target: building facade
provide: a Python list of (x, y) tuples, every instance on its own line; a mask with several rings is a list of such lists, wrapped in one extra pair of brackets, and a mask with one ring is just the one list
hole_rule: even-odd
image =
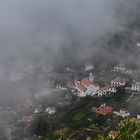
[(127, 79), (121, 77), (117, 77), (111, 81), (111, 86), (116, 87), (120, 86), (124, 86), (128, 81)]

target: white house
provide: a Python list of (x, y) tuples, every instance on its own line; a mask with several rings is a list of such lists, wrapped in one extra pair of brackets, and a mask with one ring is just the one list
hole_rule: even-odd
[(98, 93), (96, 92), (99, 90), (99, 86), (95, 84), (92, 83), (93, 79), (94, 79), (92, 75), (90, 73), (89, 78), (86, 78), (81, 81), (76, 81), (75, 79), (75, 89), (79, 92), (76, 94), (80, 97), (91, 96), (93, 96)]
[(105, 86), (105, 87), (99, 89), (98, 92), (98, 96), (101, 96), (106, 95), (104, 96), (115, 94), (116, 92), (116, 88), (114, 87), (109, 86)]
[(65, 87), (60, 86), (62, 85), (57, 85), (55, 90), (58, 91), (65, 91), (69, 89)]
[(140, 92), (140, 82), (137, 82), (131, 85), (133, 86), (130, 87), (126, 87), (126, 90), (137, 92)]
[(43, 112), (42, 105), (40, 105), (36, 108), (35, 108), (34, 112), (35, 114)]
[(90, 71), (94, 69), (94, 65), (92, 64), (87, 64), (89, 63), (85, 64), (84, 70), (86, 71)]
[(35, 108), (34, 113), (36, 114), (40, 113), (38, 109), (39, 108)]
[(124, 79), (126, 78), (117, 77), (111, 81), (111, 86), (117, 87), (120, 86), (124, 86), (128, 80)]
[(113, 70), (111, 71), (118, 72), (122, 72), (123, 73), (126, 69), (126, 67), (120, 66), (114, 66)]
[(97, 92), (98, 97), (99, 96), (103, 96), (104, 94), (103, 95), (103, 90), (101, 89), (100, 88)]
[(131, 69), (125, 71), (126, 76), (127, 75), (134, 75), (135, 71), (133, 70), (129, 70)]
[(115, 67), (111, 70), (114, 72), (116, 72), (128, 75), (132, 75), (136, 72), (135, 71), (131, 69), (127, 69), (126, 67), (122, 66), (113, 66)]
[(125, 109), (120, 109), (122, 110), (112, 112), (115, 114), (115, 115), (123, 117), (123, 118), (128, 117), (130, 116), (130, 112)]
[(140, 115), (137, 115), (137, 119), (140, 119)]
[(46, 108), (45, 112), (46, 112), (51, 115), (55, 114), (56, 112), (56, 111), (55, 107), (49, 107), (47, 108)]

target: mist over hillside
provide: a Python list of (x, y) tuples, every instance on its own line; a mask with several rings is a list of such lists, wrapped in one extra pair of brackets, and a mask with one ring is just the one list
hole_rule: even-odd
[[(117, 1), (109, 0), (86, 0), (88, 1), (80, 0), (61, 0), (45, 1), (43, 0), (39, 1), (35, 0), (27, 1), (10, 0), (6, 1), (0, 0), (0, 15), (1, 19), (0, 28), (0, 40), (1, 44), (0, 49), (0, 66), (2, 75), (0, 80), (1, 86), (1, 91), (0, 95), (7, 97), (12, 94), (19, 94), (20, 91), (25, 91), (21, 94), (25, 94), (26, 90), (29, 87), (24, 83), (15, 85), (6, 79), (7, 73), (16, 72), (22, 72), (27, 66), (32, 64), (40, 66), (46, 64), (51, 63), (58, 66), (65, 65), (69, 65), (73, 63), (82, 63), (88, 61), (95, 63), (114, 63), (124, 63), (126, 62), (134, 64), (139, 67), (139, 49), (136, 45), (140, 35), (139, 32), (140, 23), (139, 18), (140, 10), (140, 5), (138, 0), (121, 0)], [(2, 71), (6, 71), (5, 75)]]

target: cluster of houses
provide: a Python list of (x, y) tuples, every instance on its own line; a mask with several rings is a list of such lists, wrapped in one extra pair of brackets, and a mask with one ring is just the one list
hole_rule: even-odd
[[(125, 109), (121, 109), (116, 111), (117, 110), (112, 109), (114, 108), (110, 106), (105, 105), (107, 104), (103, 104), (98, 107), (92, 107), (92, 112), (94, 112), (98, 115), (107, 116), (111, 114), (113, 114), (114, 115), (122, 118), (126, 118), (131, 117), (131, 115), (129, 111)], [(108, 134), (109, 138), (115, 139), (114, 138), (118, 135), (118, 131), (115, 130), (111, 130)], [(136, 121), (140, 121), (140, 115), (137, 115), (137, 116), (132, 119), (135, 119)]]
[(115, 94), (116, 92), (116, 88), (113, 86), (108, 85), (103, 87), (101, 87), (97, 84), (94, 84), (94, 77), (92, 73), (90, 73), (88, 78), (85, 78), (80, 81), (76, 80), (74, 82), (76, 91), (77, 91), (76, 95), (80, 97), (92, 96), (96, 95), (99, 96), (108, 95)]
[(44, 112), (45, 113), (49, 113), (47, 114), (52, 115), (56, 113), (56, 111), (55, 107), (50, 107), (50, 106), (45, 109), (45, 111), (43, 110), (42, 105), (39, 105), (36, 109), (35, 107), (34, 114), (43, 113)]
[[(119, 65), (121, 66), (113, 66), (115, 67), (111, 70), (114, 72), (125, 74), (127, 74), (127, 76), (134, 77), (132, 76), (136, 74), (136, 71), (135, 70), (127, 69), (126, 67)], [(117, 77), (117, 78), (111, 81), (111, 85), (114, 86), (124, 86), (128, 81), (129, 83), (129, 79)], [(134, 91), (139, 92), (140, 90), (140, 82), (134, 82), (130, 85), (132, 86), (126, 87), (126, 90), (130, 91)]]
[(75, 80), (75, 89), (77, 90), (77, 94), (79, 97), (92, 96), (96, 95), (98, 90), (99, 90), (99, 86), (98, 85), (94, 85), (93, 82), (94, 78), (91, 72), (89, 75), (89, 78), (82, 79), (81, 81)]
[(47, 107), (45, 111), (46, 112), (51, 115), (55, 114), (56, 112), (56, 111), (55, 107)]
[[(98, 107), (93, 107), (92, 110), (94, 112), (98, 115), (106, 116), (110, 114), (113, 114), (119, 117), (125, 118), (130, 117), (130, 112), (129, 111), (125, 109), (121, 109), (117, 111), (116, 111), (110, 106), (106, 106), (106, 104), (104, 104)], [(108, 134), (108, 137), (112, 139), (115, 139), (117, 137), (118, 133), (119, 132), (115, 130), (111, 130)], [(137, 115), (138, 116), (134, 119), (139, 120), (140, 120), (140, 115)]]
[(132, 84), (132, 86), (128, 87), (126, 87), (126, 90), (136, 92), (140, 92), (140, 82), (134, 82), (136, 83)]
[(98, 96), (103, 96), (103, 95), (107, 96), (114, 95), (116, 92), (116, 88), (112, 86), (107, 85), (107, 86), (100, 88), (97, 93), (98, 93)]
[[(130, 70), (125, 67), (121, 66), (114, 66), (114, 69), (113, 67), (112, 72), (116, 72), (122, 74), (124, 74), (124, 76), (113, 78), (115, 79), (111, 80), (110, 85), (105, 85), (107, 86), (102, 87), (97, 84), (95, 84), (94, 77), (92, 73), (89, 74), (89, 77), (87, 77), (81, 80), (74, 80), (74, 88), (76, 91), (76, 95), (80, 97), (93, 96), (107, 96), (114, 95), (116, 92), (117, 87), (121, 86), (125, 86), (125, 88), (127, 91), (136, 92), (140, 92), (140, 82), (131, 82), (131, 85), (127, 86), (127, 83), (130, 83), (129, 78), (125, 78), (128, 77), (135, 73), (134, 70)], [(86, 65), (85, 67), (85, 71), (89, 71), (94, 68), (92, 65)], [(126, 73), (127, 75), (127, 76), (125, 75)]]
[(44, 110), (42, 106), (43, 105), (40, 105), (36, 108), (35, 108), (33, 113), (32, 114), (28, 114), (23, 116), (22, 117), (19, 121), (20, 122), (28, 123), (32, 121), (35, 116), (36, 115), (42, 113), (47, 113), (48, 115), (52, 115), (56, 113), (56, 108), (54, 107), (49, 107), (51, 106), (48, 107)]
[(114, 72), (120, 73), (128, 75), (134, 75), (135, 73), (135, 71), (130, 69), (127, 69), (125, 66), (121, 65), (117, 65), (119, 66), (114, 66), (112, 70)]
[[(116, 87), (121, 86), (125, 86), (127, 82), (128, 84), (129, 80), (130, 79), (127, 79), (123, 77), (124, 78), (120, 77), (117, 77), (111, 81), (111, 86)], [(128, 91), (135, 92), (140, 92), (140, 82), (135, 82), (130, 85), (131, 86), (127, 86), (124, 88)]]
[(121, 77), (117, 77), (111, 81), (111, 86), (116, 87), (121, 86), (125, 86), (125, 84), (129, 81), (127, 79), (123, 77), (124, 78)]
[[(134, 70), (128, 69), (126, 67), (119, 65), (121, 66), (114, 66), (112, 70), (112, 72), (114, 72), (118, 73), (117, 75), (123, 74), (125, 76), (123, 77), (117, 77), (110, 81), (110, 84), (105, 85), (107, 84), (101, 86), (101, 85), (95, 83), (95, 79), (91, 71), (93, 71), (95, 65), (88, 63), (84, 65), (84, 71), (85, 73), (89, 73), (89, 76), (82, 79), (80, 77), (77, 81), (77, 79), (74, 79), (73, 84), (75, 86), (69, 86), (69, 84), (66, 86), (59, 84), (54, 88), (52, 89), (56, 92), (61, 91), (67, 91), (69, 87), (70, 90), (71, 88), (72, 93), (78, 96), (78, 97), (95, 96), (111, 96), (117, 93), (117, 87), (121, 86), (125, 86), (126, 90), (129, 91), (134, 91), (139, 92), (140, 90), (140, 83), (136, 82), (131, 84), (131, 86), (126, 87), (126, 85), (129, 81), (128, 77), (126, 80), (126, 75), (124, 74), (127, 74), (127, 77), (132, 75), (133, 73), (134, 75)], [(69, 68), (66, 68), (67, 72), (68, 71), (72, 72), (75, 71)], [(45, 92), (42, 92), (42, 95), (48, 93), (47, 89)], [(77, 72), (79, 72), (78, 70)]]
[[(105, 116), (109, 115), (111, 113), (115, 115), (123, 118), (130, 117), (131, 115), (131, 114), (128, 110), (123, 108), (119, 110), (117, 110), (117, 111), (112, 108), (111, 106), (107, 106), (106, 104), (103, 104), (98, 107), (94, 107), (93, 106), (92, 111), (98, 113), (96, 114)], [(139, 114), (135, 117), (138, 119), (140, 119), (140, 115)]]
[[(98, 107), (94, 107), (93, 106), (92, 111), (96, 112), (96, 114), (106, 116), (112, 113), (113, 114), (119, 117), (125, 118), (127, 117), (131, 117), (131, 115), (129, 111), (125, 109), (121, 109), (116, 111), (117, 110), (114, 110), (111, 106), (107, 106), (104, 104)], [(127, 80), (123, 79), (125, 78), (119, 79), (121, 78), (116, 78), (111, 82), (112, 84), (112, 86), (116, 87), (120, 86), (124, 86)], [(118, 135), (120, 133), (116, 130), (112, 130), (108, 133), (108, 137), (111, 139), (115, 139)], [(139, 83), (135, 83), (134, 86), (133, 84), (130, 90), (137, 91), (139, 91)], [(140, 121), (140, 115), (137, 115), (136, 118), (133, 118), (137, 121)]]
[[(95, 83), (95, 79), (92, 73), (89, 73), (89, 76), (79, 80), (75, 79), (74, 80), (74, 91), (76, 91), (77, 92), (73, 92), (79, 97), (94, 96), (107, 96), (114, 95), (117, 91), (117, 87), (121, 86), (125, 86), (125, 88), (127, 91), (140, 92), (140, 82), (136, 82), (127, 87), (126, 85), (129, 81), (130, 80), (125, 77), (117, 77), (110, 81), (110, 85), (102, 86), (99, 85)], [(94, 107), (93, 106), (92, 111), (96, 112), (97, 115), (101, 115), (106, 116), (110, 114), (114, 114), (115, 115), (123, 118), (130, 117), (131, 115), (129, 111), (125, 109), (115, 110), (110, 106), (105, 105), (107, 104), (103, 104), (98, 107)], [(49, 106), (45, 108), (42, 107), (42, 105), (40, 105), (34, 109), (34, 112), (30, 115), (26, 115), (22, 117), (20, 121), (28, 123), (31, 122), (36, 114), (45, 113), (49, 115), (52, 115), (56, 113), (56, 109), (55, 107), (51, 107)], [(111, 70), (114, 72), (115, 72), (123, 74), (133, 74), (133, 72), (132, 70), (128, 70), (124, 67), (120, 66), (116, 66)], [(118, 132), (114, 130), (111, 130), (108, 135), (109, 137), (110, 138), (114, 139), (118, 134)], [(94, 66), (91, 64), (86, 64), (85, 67), (84, 71), (87, 72), (88, 72), (94, 69)], [(67, 87), (63, 87), (63, 86), (59, 84), (60, 85), (56, 85), (56, 91), (63, 91), (67, 90)], [(41, 91), (41, 95), (46, 95), (47, 92), (48, 94), (48, 89), (46, 88)], [(32, 106), (32, 103), (28, 100), (25, 104), (25, 105), (28, 109), (28, 106)], [(45, 68), (43, 70), (46, 74), (48, 69), (48, 68), (43, 67)], [(140, 121), (140, 115), (137, 115), (137, 119), (139, 119)], [(18, 75), (14, 75), (10, 76), (15, 78)], [(67, 71), (72, 71), (72, 70), (67, 68)], [(71, 87), (71, 83), (70, 84), (69, 82), (68, 87)], [(48, 85), (49, 89), (50, 87), (50, 82)], [(48, 70), (51, 70), (51, 66), (50, 69)]]
[(119, 111), (114, 111), (113, 113), (118, 116), (121, 116), (122, 118), (129, 117), (130, 116), (130, 112), (128, 110), (124, 109), (120, 109)]

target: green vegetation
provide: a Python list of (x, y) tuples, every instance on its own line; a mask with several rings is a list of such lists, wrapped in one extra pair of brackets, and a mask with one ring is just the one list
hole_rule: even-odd
[(83, 120), (84, 120), (86, 115), (83, 113), (79, 113), (75, 115), (72, 120), (75, 122), (79, 122)]
[(98, 129), (98, 127), (94, 124), (92, 124), (88, 126), (88, 128), (93, 129)]
[(140, 121), (139, 121), (135, 119), (127, 119), (123, 120), (119, 123), (118, 136), (115, 137), (117, 138), (112, 139), (114, 138), (110, 138), (107, 136), (101, 135), (103, 136), (99, 136), (97, 140), (140, 140)]
[(85, 139), (88, 140), (93, 140), (93, 138), (89, 136)]
[(49, 129), (49, 127), (47, 119), (43, 117), (40, 117), (32, 123), (32, 125), (33, 131), (32, 129), (33, 133), (34, 134), (41, 136), (44, 136)]
[(106, 118), (104, 116), (100, 115), (99, 116), (95, 118), (95, 124), (99, 125), (97, 126), (101, 126), (106, 122)]
[(84, 113), (78, 113), (72, 118), (73, 124), (73, 128), (78, 129), (80, 129), (84, 127), (85, 126), (86, 126), (87, 117), (86, 116)]
[(119, 125), (120, 129), (119, 130), (119, 134), (117, 138), (115, 139), (118, 140), (126, 140), (124, 139), (131, 140), (139, 140), (140, 138), (140, 122), (134, 119), (128, 119), (121, 121), (121, 123)]
[[(128, 124), (124, 123), (125, 120), (124, 120), (118, 125), (119, 119), (111, 114), (107, 116), (98, 115), (94, 112), (92, 112), (90, 108), (99, 106), (103, 102), (111, 106), (115, 109), (119, 109), (125, 106), (125, 102), (122, 103), (123, 99), (117, 100), (117, 101), (113, 98), (100, 99), (91, 97), (86, 97), (88, 98), (83, 98), (76, 102), (72, 102), (72, 106), (65, 106), (58, 109), (56, 114), (52, 116), (47, 117), (46, 115), (39, 118), (38, 119), (33, 126), (34, 130), (33, 133), (39, 136), (40, 135), (45, 136), (45, 140), (68, 140), (66, 139), (71, 138), (75, 139), (75, 138), (80, 136), (84, 136), (84, 139), (89, 140), (94, 140), (98, 138), (98, 140), (112, 140), (107, 136), (108, 132), (115, 128), (118, 130), (119, 134), (115, 139), (116, 140), (126, 140), (124, 139), (118, 139), (124, 137), (125, 137), (127, 131), (127, 129), (130, 123), (132, 123), (130, 129), (130, 131), (133, 125), (134, 125), (134, 129), (128, 133), (135, 131), (133, 130), (138, 128), (132, 122), (127, 120)], [(127, 127), (122, 127), (123, 122)], [(137, 137), (139, 136), (139, 133), (136, 133)], [(111, 124), (109, 121), (107, 120), (111, 120)], [(122, 131), (126, 131), (124, 134)], [(101, 136), (98, 137), (99, 134), (101, 134)], [(127, 139), (130, 140), (134, 140), (132, 139)]]
[[(105, 134), (98, 136), (97, 140), (140, 140), (140, 121), (138, 121), (135, 119), (127, 119), (123, 120), (119, 123), (118, 134), (114, 139), (104, 135)], [(62, 129), (64, 130), (60, 130), (56, 132), (58, 140), (67, 140), (67, 138), (66, 134), (68, 129), (66, 128)], [(79, 114), (75, 116), (76, 120), (76, 121), (82, 118), (83, 115), (84, 114), (80, 115), (82, 114)], [(86, 139), (87, 140), (96, 140), (91, 136), (87, 136)], [(51, 138), (54, 138), (52, 134), (51, 135), (49, 134), (50, 136), (44, 140), (52, 140), (50, 139), (54, 140)]]

